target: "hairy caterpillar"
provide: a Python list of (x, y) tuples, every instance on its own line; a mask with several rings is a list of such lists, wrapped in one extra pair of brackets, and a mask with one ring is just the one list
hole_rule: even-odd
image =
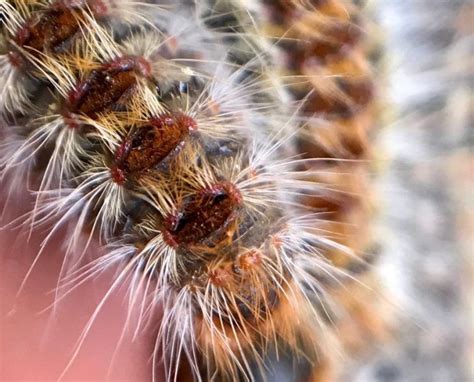
[[(103, 302), (120, 282), (132, 276), (130, 305), (143, 304), (136, 324), (138, 329), (151, 308), (137, 298), (141, 290), (152, 291), (150, 305), (162, 303), (164, 310), (155, 352), (162, 348), (165, 373), (168, 380), (178, 379), (180, 359), (186, 359), (195, 379), (252, 379), (264, 369), (266, 349), (289, 348), (298, 359), (304, 356), (316, 360), (320, 353), (319, 338), (329, 337), (330, 299), (322, 278), (350, 277), (333, 265), (326, 251), (341, 247), (321, 233), (326, 229), (315, 211), (306, 210), (301, 195), (313, 196), (318, 192), (317, 168), (297, 169), (318, 162), (319, 154), (301, 158), (292, 152), (297, 115), (285, 117), (267, 84), (273, 82), (262, 70), (262, 58), (250, 59), (236, 70), (212, 56), (193, 51), (189, 44), (174, 46), (167, 38), (167, 19), (155, 30), (144, 22), (140, 32), (121, 38), (117, 27), (110, 23), (118, 41), (99, 23), (102, 18), (118, 21), (134, 3), (58, 2), (4, 2), (6, 75), (22, 89), (19, 94), (8, 84), (2, 103), (7, 121), (23, 118), (28, 91), (26, 80), (40, 82), (39, 92), (47, 86), (51, 96), (38, 117), (27, 120), (14, 155), (6, 158), (3, 167), (6, 174), (44, 155), (34, 210), (25, 219), (32, 230), (55, 220), (45, 242), (71, 218), (72, 230), (65, 244), (65, 260), (57, 291), (59, 301), (81, 283), (112, 263), (123, 262), (123, 267)], [(94, 234), (114, 250), (76, 270)], [(75, 356), (101, 307), (101, 302), (76, 346)], [(345, 256), (357, 262), (357, 253), (347, 249)], [(296, 4), (295, 8), (311, 15), (315, 11)], [(247, 106), (244, 111), (234, 105), (239, 101)], [(86, 229), (90, 232), (83, 243), (80, 238)], [(338, 102), (351, 103), (346, 94)], [(231, 87), (232, 100), (225, 92)], [(331, 100), (326, 110), (332, 113)]]
[[(366, 233), (371, 210), (365, 190), (369, 189), (370, 131), (376, 117), (371, 69), (367, 59), (371, 49), (362, 35), (367, 26), (358, 2), (338, 1), (301, 2), (224, 2), (169, 5), (126, 1), (2, 1), (3, 38), (2, 75), (7, 84), (0, 98), (5, 121), (5, 147), (2, 165), (3, 177), (38, 177), (33, 211), (13, 222), (32, 230), (52, 224), (45, 245), (65, 224), (70, 228), (64, 244), (64, 263), (56, 293), (58, 302), (104, 269), (119, 264), (122, 270), (89, 322), (70, 361), (77, 355), (89, 329), (109, 295), (123, 283), (130, 289), (128, 324), (137, 331), (152, 319), (154, 307), (163, 306), (162, 323), (158, 331), (153, 370), (161, 349), (167, 380), (183, 380), (187, 368), (196, 380), (252, 380), (267, 373), (267, 355), (293, 358), (303, 365), (293, 378), (317, 378), (338, 348), (332, 336), (342, 329), (341, 339), (357, 349), (371, 331), (378, 335), (382, 330), (375, 307), (366, 308), (374, 298), (366, 284), (377, 283), (366, 275), (374, 244), (371, 236)], [(86, 261), (86, 249), (96, 237), (108, 247), (106, 255)], [(35, 95), (42, 100), (32, 109), (29, 104)]]

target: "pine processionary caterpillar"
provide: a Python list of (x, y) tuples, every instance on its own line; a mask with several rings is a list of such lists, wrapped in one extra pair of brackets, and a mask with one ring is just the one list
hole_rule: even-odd
[[(242, 1), (160, 4), (131, 0), (0, 0), (2, 31), (0, 65), (2, 129), (1, 176), (21, 184), (32, 178), (35, 187), (33, 209), (9, 224), (32, 230), (49, 227), (42, 248), (65, 226), (69, 230), (64, 242), (64, 262), (56, 291), (57, 302), (108, 267), (121, 266), (115, 281), (89, 321), (61, 378), (65, 376), (106, 299), (123, 284), (128, 285), (129, 297), (129, 323), (136, 332), (148, 324), (158, 306), (163, 310), (156, 341), (153, 370), (162, 361), (167, 381), (183, 380), (187, 369), (195, 380), (254, 380), (268, 373), (268, 356), (288, 357), (303, 366), (294, 377), (317, 381), (343, 339), (347, 348), (358, 348), (367, 337), (383, 334), (383, 324), (374, 318), (374, 295), (369, 285), (378, 285), (368, 272), (375, 246), (368, 224), (374, 207), (366, 193), (370, 179), (370, 134), (378, 118), (370, 54), (376, 55), (365, 34), (370, 25), (358, 1)], [(87, 247), (97, 239), (108, 249), (105, 255), (88, 260)], [(353, 321), (361, 328), (353, 333)]]

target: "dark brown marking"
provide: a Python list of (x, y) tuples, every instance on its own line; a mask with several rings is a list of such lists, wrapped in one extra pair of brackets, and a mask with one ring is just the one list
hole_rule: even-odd
[(226, 182), (222, 182), (200, 191), (186, 199), (182, 208), (167, 217), (164, 222), (164, 229), (172, 240), (169, 244), (180, 245), (196, 245), (208, 238), (215, 232), (228, 226), (233, 220), (237, 209), (242, 201), (240, 193), (233, 184)]
[(339, 81), (339, 86), (341, 89), (354, 104), (360, 108), (367, 106), (371, 102), (375, 95), (374, 85), (371, 79), (365, 78), (367, 79), (352, 80), (341, 78)]
[(119, 185), (121, 185), (125, 184), (127, 178), (123, 170), (120, 168), (116, 166), (112, 166), (110, 170), (113, 181)]
[(98, 114), (111, 110), (118, 109), (122, 107), (126, 107), (126, 102), (137, 82), (137, 77), (141, 76), (146, 77), (151, 77), (151, 64), (143, 57), (125, 55), (109, 62), (104, 63), (99, 69), (92, 70), (87, 77), (82, 82), (78, 83), (76, 87), (69, 95), (69, 103), (68, 108), (70, 112), (84, 114), (92, 118), (96, 118)]
[(362, 30), (359, 26), (346, 22), (341, 22), (325, 28), (321, 33), (325, 38), (314, 38), (302, 39), (300, 43), (295, 45), (294, 43), (282, 41), (281, 45), (285, 52), (285, 63), (289, 69), (302, 71), (305, 66), (317, 64), (323, 65), (328, 58), (335, 58), (344, 57), (353, 50), (356, 45), (360, 42), (363, 35)]
[(305, 113), (312, 114), (323, 114), (329, 116), (336, 116), (342, 118), (349, 118), (366, 106), (371, 102), (375, 94), (373, 82), (369, 79), (355, 80), (344, 78), (337, 82), (339, 88), (344, 94), (347, 99), (319, 93), (315, 91), (307, 97), (304, 109)]
[(62, 44), (74, 36), (80, 29), (80, 24), (84, 18), (79, 5), (69, 5), (63, 1), (56, 1), (45, 10), (34, 14), (18, 32), (14, 39), (17, 44), (22, 47), (32, 48), (41, 52), (48, 51), (56, 52), (61, 51)]
[(270, 19), (273, 22), (277, 24), (282, 24), (290, 18), (294, 9), (294, 5), (289, 3), (288, 1), (276, 0), (262, 0), (263, 4), (265, 5), (264, 10), (266, 13), (266, 17)]
[[(341, 159), (341, 157), (349, 159), (350, 158), (361, 158), (366, 152), (367, 147), (361, 139), (353, 139), (357, 137), (355, 134), (348, 136), (341, 133), (338, 137), (341, 147), (343, 147), (344, 153), (342, 153), (340, 149), (335, 149), (331, 146), (321, 144), (316, 140), (310, 140), (306, 138), (302, 139), (298, 139), (296, 144), (299, 152), (302, 154), (302, 157), (307, 159), (314, 158), (328, 158)], [(334, 165), (335, 161), (327, 163), (322, 161), (318, 164), (327, 166)]]
[(120, 98), (130, 92), (136, 84), (137, 80), (135, 72), (129, 69), (118, 70), (102, 68), (100, 69), (91, 71), (87, 78), (83, 81), (79, 83), (69, 96), (69, 100), (68, 111), (78, 114), (81, 113), (95, 119), (99, 114), (113, 109)]
[(305, 10), (315, 11), (327, 5), (331, 0), (307, 0), (303, 1), (291, 0), (261, 0), (264, 5), (264, 12), (266, 12), (266, 17), (270, 19), (273, 23), (280, 24), (291, 22), (295, 17), (297, 15), (301, 12), (301, 9), (307, 9)]
[(115, 161), (116, 165), (123, 173), (132, 174), (141, 173), (156, 166), (161, 162), (172, 152), (179, 147), (186, 138), (191, 130), (196, 129), (196, 123), (192, 118), (187, 116), (182, 113), (168, 113), (152, 119), (145, 125), (138, 128), (129, 135), (123, 142), (117, 150), (115, 154)]
[(362, 30), (357, 26), (351, 23), (338, 23), (327, 28), (322, 34), (327, 37), (324, 39), (317, 39), (310, 41), (305, 50), (306, 57), (316, 57), (322, 59), (324, 59), (329, 56), (340, 55), (345, 53), (349, 47), (354, 47), (360, 40), (362, 36)]

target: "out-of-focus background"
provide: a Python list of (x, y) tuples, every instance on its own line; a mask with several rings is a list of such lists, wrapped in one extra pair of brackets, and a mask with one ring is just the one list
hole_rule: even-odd
[(383, 33), (386, 61), (385, 70), (388, 76), (387, 99), (391, 108), (388, 113), (389, 126), (380, 133), (379, 150), (389, 159), (379, 184), (382, 214), (379, 225), (384, 228), (384, 252), (380, 272), (399, 308), (399, 325), (394, 342), (380, 348), (372, 359), (366, 359), (348, 370), (346, 381), (410, 382), (432, 381), (447, 382), (474, 381), (473, 317), (474, 185), (474, 108), (473, 95), (474, 73), (474, 2), (467, 0), (383, 0), (375, 3)]

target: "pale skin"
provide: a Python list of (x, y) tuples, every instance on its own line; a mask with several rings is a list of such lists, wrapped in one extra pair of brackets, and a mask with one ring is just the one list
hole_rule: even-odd
[[(17, 295), (20, 286), (36, 253), (43, 234), (39, 232), (34, 232), (29, 242), (16, 231), (10, 229), (0, 230), (0, 381), (44, 382), (57, 381), (65, 369), (74, 352), (74, 347), (95, 308), (107, 291), (115, 277), (113, 270), (104, 273), (83, 285), (60, 302), (55, 309), (40, 313), (55, 300), (52, 292), (56, 285), (62, 259), (62, 252), (60, 248), (61, 233), (48, 245), (27, 281), (22, 291)], [(118, 347), (127, 313), (124, 301), (125, 290), (121, 289), (112, 294), (100, 312), (75, 359), (61, 380), (67, 382), (118, 381), (150, 381), (152, 367), (151, 356), (154, 344), (153, 330), (145, 331), (132, 340), (133, 330), (126, 333)]]

